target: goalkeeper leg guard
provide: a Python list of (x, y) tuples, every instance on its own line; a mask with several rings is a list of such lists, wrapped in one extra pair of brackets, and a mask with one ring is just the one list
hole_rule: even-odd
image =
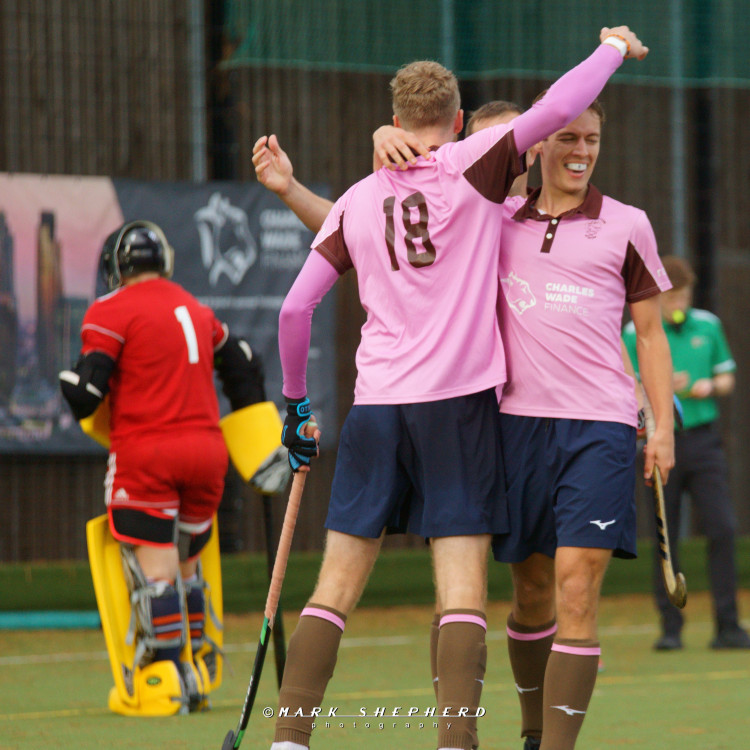
[(194, 663), (190, 639), (188, 633), (184, 588), (179, 575), (174, 585), (164, 581), (148, 581), (142, 571), (132, 548), (123, 545), (122, 551), (123, 567), (129, 584), (132, 607), (131, 623), (128, 633), (128, 639), (136, 643), (134, 662), (138, 668), (155, 661), (170, 660), (174, 662), (182, 681), (184, 698), (189, 711), (207, 709), (205, 675)]
[(208, 542), (202, 550), (195, 577), (184, 582), (193, 659), (201, 674), (205, 673), (204, 688), (206, 693), (217, 689), (222, 682), (224, 654), (223, 649), (223, 605), (221, 571), (217, 524), (215, 518)]
[(133, 691), (132, 696), (122, 694), (115, 685), (110, 691), (108, 704), (111, 711), (126, 716), (167, 716), (179, 713), (187, 713), (188, 709), (185, 699), (183, 681), (174, 661), (168, 660), (154, 662), (143, 667), (137, 667), (130, 679)]
[[(180, 668), (171, 660), (150, 663), (159, 648), (175, 648), (178, 643), (154, 637), (151, 621), (151, 608), (146, 595), (137, 593), (136, 588), (144, 589), (148, 585), (131, 550), (126, 551), (134, 562), (134, 575), (128, 562), (124, 566), (121, 545), (111, 535), (106, 514), (87, 522), (87, 541), (94, 587), (115, 685), (110, 694), (109, 707), (115, 712), (127, 715), (171, 715), (188, 709), (189, 701)], [(134, 586), (132, 600), (129, 588), (129, 580)], [(145, 632), (152, 632), (151, 636), (139, 637)], [(129, 571), (126, 579), (125, 569)]]
[(187, 608), (190, 631), (190, 640), (193, 659), (204, 680), (206, 694), (220, 686), (222, 677), (223, 652), (221, 646), (223, 639), (223, 625), (217, 615), (213, 605), (211, 587), (203, 577), (200, 565), (196, 577), (185, 581)]

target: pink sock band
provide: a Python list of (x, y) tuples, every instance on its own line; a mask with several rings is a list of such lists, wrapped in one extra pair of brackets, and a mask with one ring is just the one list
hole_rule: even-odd
[(557, 631), (557, 624), (554, 624), (553, 626), (543, 631), (531, 633), (521, 633), (513, 630), (509, 627), (506, 628), (508, 637), (522, 641), (531, 641), (540, 640), (556, 633)]
[(550, 650), (574, 655), (585, 656), (601, 656), (601, 647), (577, 647), (562, 645), (555, 643), (554, 642)]
[(312, 616), (329, 621), (337, 627), (343, 632), (345, 628), (345, 621), (340, 617), (335, 614), (323, 609), (312, 607), (305, 607), (299, 616)]
[(467, 614), (452, 614), (441, 617), (439, 625), (441, 627), (449, 623), (464, 622), (475, 624), (480, 626), (486, 631), (487, 629), (487, 625), (485, 620), (479, 616)]

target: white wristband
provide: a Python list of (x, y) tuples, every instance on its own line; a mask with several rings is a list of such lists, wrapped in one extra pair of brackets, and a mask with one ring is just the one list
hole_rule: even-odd
[(626, 41), (618, 36), (610, 35), (603, 40), (602, 44), (607, 44), (617, 49), (621, 54), (623, 58), (627, 55), (629, 50), (629, 46)]

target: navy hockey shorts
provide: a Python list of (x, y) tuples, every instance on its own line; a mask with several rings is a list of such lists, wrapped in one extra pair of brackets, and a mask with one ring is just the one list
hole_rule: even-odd
[(378, 538), (385, 528), (392, 533), (408, 531), (426, 538), (506, 532), (508, 528), (499, 419), (495, 389), (445, 400), (403, 405), (353, 405), (342, 430), (325, 528), (363, 537)]
[(510, 532), (493, 538), (493, 555), (498, 562), (521, 562), (534, 552), (554, 557), (558, 546), (612, 549), (615, 557), (636, 558), (635, 462), (636, 448), (635, 428), (614, 422), (518, 416), (501, 413), (501, 433), (506, 465), (506, 488), (509, 508)]

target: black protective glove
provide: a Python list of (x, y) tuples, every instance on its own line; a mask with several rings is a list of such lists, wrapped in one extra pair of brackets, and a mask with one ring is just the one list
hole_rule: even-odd
[(310, 466), (310, 459), (318, 455), (318, 445), (316, 439), (303, 436), (303, 431), (306, 424), (311, 421), (312, 415), (309, 398), (305, 397), (301, 399), (287, 399), (287, 413), (282, 432), (282, 444), (288, 448), (288, 460), (293, 472), (297, 472), (301, 466)]

